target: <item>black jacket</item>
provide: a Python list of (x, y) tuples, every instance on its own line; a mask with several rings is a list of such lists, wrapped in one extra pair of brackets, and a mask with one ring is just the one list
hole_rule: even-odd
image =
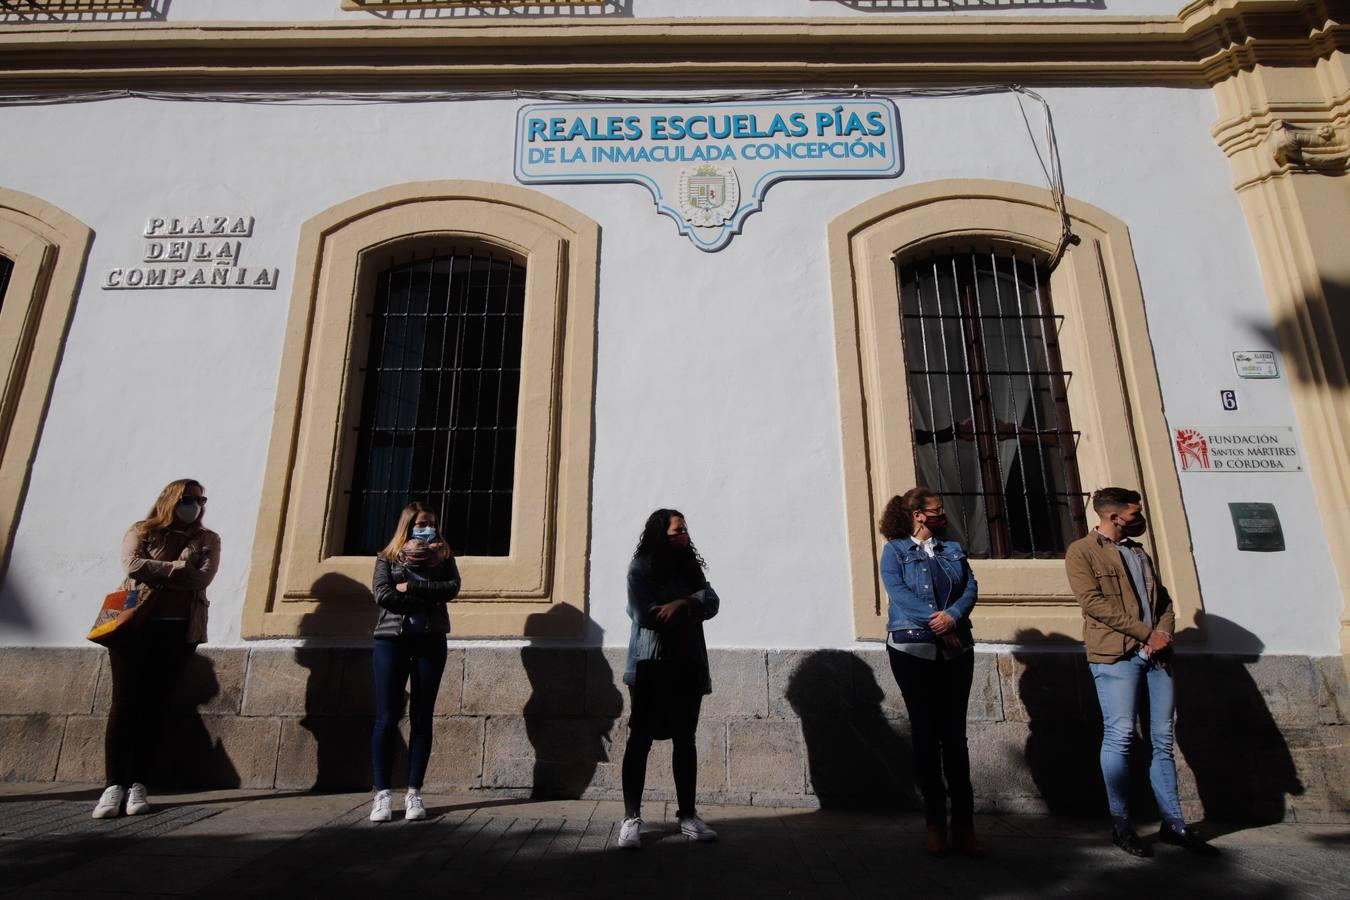
[[(406, 633), (407, 616), (414, 614), (425, 616), (427, 627), (414, 633), (450, 633), (450, 624), (446, 604), (456, 597), (460, 589), (460, 577), (455, 560), (451, 558), (422, 573), (427, 580), (412, 577), (403, 565), (377, 557), (373, 577), (373, 596), (380, 609), (373, 635), (378, 638), (398, 637)], [(394, 586), (401, 582), (408, 582), (407, 592), (398, 592)]]

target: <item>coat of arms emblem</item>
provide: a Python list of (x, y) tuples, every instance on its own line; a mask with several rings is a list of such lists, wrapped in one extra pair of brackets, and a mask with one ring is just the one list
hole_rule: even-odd
[(693, 170), (681, 170), (679, 180), (679, 196), (681, 212), (689, 225), (699, 227), (717, 227), (731, 219), (739, 207), (740, 191), (735, 169), (706, 165)]

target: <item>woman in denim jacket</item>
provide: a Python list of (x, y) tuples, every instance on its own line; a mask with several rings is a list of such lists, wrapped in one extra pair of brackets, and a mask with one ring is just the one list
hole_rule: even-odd
[(911, 723), (916, 778), (924, 799), (928, 851), (936, 856), (947, 851), (947, 801), (950, 796), (952, 841), (958, 853), (978, 857), (985, 853), (973, 831), (973, 799), (966, 734), (967, 706), (973, 678), (974, 655), (969, 618), (976, 602), (977, 584), (961, 545), (937, 537), (946, 524), (941, 498), (928, 488), (918, 487), (891, 499), (882, 516), (879, 530), (888, 540), (882, 550), (880, 574), (889, 597), (887, 648), (891, 669), (902, 694)]

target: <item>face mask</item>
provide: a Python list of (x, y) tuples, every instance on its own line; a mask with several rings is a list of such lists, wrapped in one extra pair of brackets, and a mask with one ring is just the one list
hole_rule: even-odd
[(925, 518), (924, 524), (932, 531), (936, 532), (942, 530), (947, 525), (947, 517), (944, 515), (930, 515)]
[(1131, 522), (1122, 524), (1120, 528), (1122, 534), (1132, 538), (1140, 536), (1146, 531), (1147, 525), (1145, 518), (1141, 516)]
[(437, 535), (437, 530), (433, 527), (415, 527), (412, 531), (412, 538), (428, 542), (434, 540)]
[(668, 539), (673, 546), (681, 548), (688, 548), (690, 545), (690, 537), (687, 532), (672, 535), (668, 535)]
[(187, 501), (182, 501), (177, 504), (175, 510), (175, 516), (178, 521), (184, 524), (189, 524), (194, 522), (200, 517), (201, 511), (201, 506), (195, 502)]

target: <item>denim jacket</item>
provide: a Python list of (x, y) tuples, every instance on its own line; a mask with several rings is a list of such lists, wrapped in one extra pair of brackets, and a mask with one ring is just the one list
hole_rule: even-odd
[[(628, 600), (627, 611), (632, 623), (623, 680), (625, 684), (632, 685), (636, 682), (637, 662), (663, 658), (663, 632), (672, 627), (687, 627), (693, 629), (691, 644), (692, 660), (701, 691), (705, 695), (711, 693), (711, 681), (702, 622), (715, 616), (719, 610), (720, 599), (712, 586), (705, 581), (700, 585), (653, 578), (649, 560), (635, 559), (630, 565), (628, 576)], [(692, 616), (695, 620), (662, 624), (657, 621), (653, 607), (680, 597), (688, 597), (692, 603), (689, 611), (681, 616)]]
[[(936, 600), (927, 565), (928, 557), (921, 547), (906, 536), (889, 542), (883, 547), (880, 566), (881, 578), (889, 597), (887, 632), (927, 627), (930, 616), (941, 608)], [(976, 603), (977, 584), (964, 551), (957, 542), (938, 540), (934, 546), (934, 557), (951, 579), (955, 598), (945, 609), (962, 630), (968, 629), (970, 615)]]

